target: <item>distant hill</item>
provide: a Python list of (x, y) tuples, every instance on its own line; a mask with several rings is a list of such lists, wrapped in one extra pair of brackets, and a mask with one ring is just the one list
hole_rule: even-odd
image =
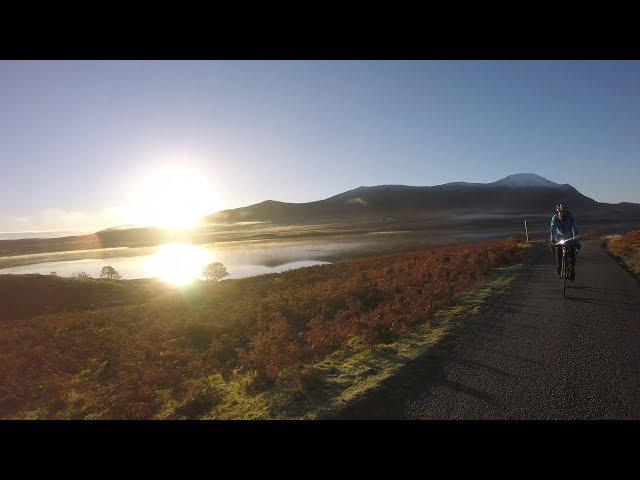
[[(580, 225), (586, 225), (606, 231), (622, 231), (640, 226), (640, 204), (625, 202), (614, 204), (598, 202), (586, 196), (568, 184), (559, 184), (532, 173), (517, 173), (489, 183), (454, 182), (435, 186), (417, 186), (395, 185), (362, 186), (318, 201), (304, 203), (291, 203), (269, 200), (245, 207), (218, 212), (204, 219), (213, 224), (229, 224), (230, 231), (216, 227), (181, 232), (149, 227), (136, 228), (126, 225), (105, 229), (91, 234), (52, 238), (31, 238), (0, 240), (0, 257), (4, 256), (105, 248), (110, 247), (146, 247), (174, 241), (192, 241), (199, 243), (266, 237), (267, 233), (251, 231), (253, 221), (261, 230), (270, 225), (279, 226), (299, 225), (304, 227), (297, 234), (309, 234), (306, 225), (335, 224), (340, 231), (362, 229), (367, 230), (386, 229), (418, 230), (427, 226), (432, 230), (463, 225), (468, 230), (477, 233), (494, 230), (505, 231), (518, 225), (525, 213), (530, 222), (537, 217), (537, 228), (542, 229), (554, 207), (559, 201), (565, 201), (577, 215)], [(282, 238), (280, 232), (273, 237)]]
[(174, 232), (152, 227), (136, 228), (129, 228), (123, 226), (105, 229), (91, 234), (49, 238), (25, 238), (9, 240), (0, 240), (0, 256), (22, 255), (49, 252), (56, 252), (121, 247), (140, 247), (156, 245), (172, 241), (182, 241), (189, 236), (182, 232)]
[(614, 204), (600, 203), (584, 195), (568, 184), (559, 184), (532, 173), (517, 173), (490, 183), (478, 183), (456, 182), (433, 186), (383, 185), (357, 188), (322, 200), (304, 203), (289, 203), (270, 200), (245, 207), (221, 211), (208, 217), (208, 221), (215, 223), (250, 221), (270, 222), (277, 224), (313, 224), (336, 221), (362, 221), (415, 220), (436, 215), (548, 213), (558, 202), (564, 201), (572, 208), (584, 214), (606, 214), (613, 211), (623, 215), (627, 212), (640, 213), (640, 205), (628, 203)]

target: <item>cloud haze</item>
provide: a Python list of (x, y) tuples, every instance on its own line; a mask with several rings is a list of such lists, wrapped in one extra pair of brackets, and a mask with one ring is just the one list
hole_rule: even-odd
[(67, 210), (55, 208), (48, 208), (35, 213), (34, 215), (24, 216), (10, 216), (0, 217), (0, 225), (2, 225), (2, 231), (7, 232), (35, 231), (44, 230), (65, 230), (92, 231), (120, 224), (122, 220), (122, 213), (120, 208), (116, 207), (112, 207), (104, 209), (92, 211), (88, 210)]

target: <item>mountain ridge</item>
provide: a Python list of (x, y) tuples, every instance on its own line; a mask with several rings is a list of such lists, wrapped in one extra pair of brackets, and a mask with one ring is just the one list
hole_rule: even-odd
[[(583, 194), (569, 184), (560, 184), (533, 173), (516, 173), (488, 183), (454, 182), (430, 186), (416, 186), (393, 184), (362, 186), (319, 200), (299, 203), (268, 200), (244, 207), (217, 212), (207, 217), (206, 221), (218, 223), (231, 223), (241, 221), (257, 221), (278, 224), (306, 224), (336, 221), (384, 221), (396, 219), (417, 220), (444, 214), (465, 214), (472, 213), (499, 214), (549, 212), (558, 202), (563, 201), (582, 211), (594, 211), (606, 209), (614, 205), (599, 202)], [(617, 209), (640, 209), (640, 204), (616, 204)]]

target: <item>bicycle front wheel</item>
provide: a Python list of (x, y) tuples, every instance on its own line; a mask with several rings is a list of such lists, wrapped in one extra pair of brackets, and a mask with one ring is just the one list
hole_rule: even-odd
[(566, 276), (567, 278), (566, 271), (566, 257), (564, 252), (563, 251), (562, 262), (562, 269), (561, 267), (562, 279), (563, 284), (562, 287), (563, 297), (566, 297)]

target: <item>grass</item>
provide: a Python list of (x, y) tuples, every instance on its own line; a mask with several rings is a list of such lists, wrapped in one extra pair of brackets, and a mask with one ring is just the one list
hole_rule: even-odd
[(215, 283), (199, 282), (184, 290), (168, 288), (155, 281), (76, 280), (44, 276), (0, 276), (0, 418), (58, 418), (63, 419), (136, 418), (149, 419), (198, 418), (248, 419), (259, 418), (322, 418), (380, 387), (409, 361), (421, 355), (446, 334), (456, 321), (477, 310), (490, 296), (504, 288), (524, 256), (524, 246), (512, 238), (505, 241), (433, 249), (340, 262), (281, 273)]
[(160, 294), (168, 291), (167, 287), (158, 281), (138, 280), (116, 281), (88, 279), (80, 280), (64, 277), (59, 277), (48, 275), (27, 274), (23, 275), (0, 275), (0, 320), (7, 319), (29, 318), (41, 314), (63, 311), (72, 312), (121, 305), (128, 305), (145, 302)]
[(248, 387), (255, 378), (255, 372), (228, 384), (220, 375), (210, 377), (204, 380), (222, 401), (203, 418), (246, 419), (283, 418), (317, 419), (334, 414), (352, 402), (384, 386), (384, 382), (398, 373), (409, 362), (423, 355), (459, 322), (469, 315), (477, 314), (490, 298), (504, 291), (521, 269), (522, 263), (506, 267), (495, 268), (485, 279), (457, 297), (452, 305), (436, 312), (434, 324), (420, 325), (410, 334), (390, 343), (367, 344), (362, 337), (352, 337), (345, 346), (309, 368), (307, 373), (313, 375), (316, 386), (308, 395), (301, 395), (275, 388), (269, 389), (256, 395), (247, 394)]
[(391, 343), (368, 345), (359, 338), (354, 338), (347, 344), (347, 348), (339, 350), (314, 367), (321, 375), (323, 384), (327, 385), (332, 395), (326, 395), (320, 398), (332, 397), (330, 402), (318, 402), (311, 408), (307, 408), (304, 418), (316, 418), (335, 413), (352, 402), (384, 386), (384, 382), (398, 373), (409, 362), (422, 356), (457, 324), (469, 315), (478, 314), (485, 303), (494, 295), (501, 293), (515, 277), (522, 264), (517, 264), (512, 266), (497, 268), (492, 271), (486, 280), (479, 282), (468, 291), (456, 298), (453, 305), (440, 310), (434, 315), (435, 321), (430, 324), (421, 324), (413, 332)]
[(609, 238), (606, 243), (607, 250), (611, 253), (629, 270), (636, 275), (640, 275), (640, 230), (633, 230), (617, 237)]

